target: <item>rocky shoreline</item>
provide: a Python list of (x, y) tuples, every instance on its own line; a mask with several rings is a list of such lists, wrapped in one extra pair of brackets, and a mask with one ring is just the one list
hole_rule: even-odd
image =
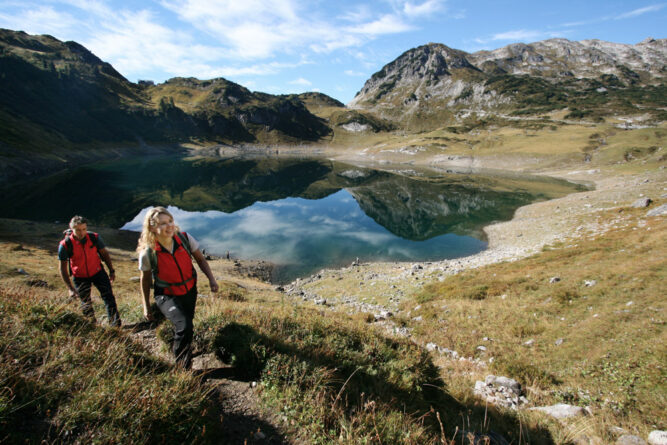
[[(595, 184), (595, 189), (571, 194), (560, 198), (531, 204), (518, 209), (512, 220), (493, 224), (484, 228), (489, 241), (489, 249), (471, 256), (432, 262), (354, 263), (347, 268), (337, 269), (325, 269), (309, 277), (299, 279), (279, 288), (293, 298), (329, 306), (342, 304), (357, 312), (371, 312), (377, 320), (385, 319), (387, 314), (396, 314), (401, 296), (422, 285), (426, 279), (442, 279), (465, 270), (505, 261), (515, 261), (538, 253), (547, 245), (574, 243), (581, 238), (595, 238), (614, 228), (629, 224), (621, 209), (637, 205), (644, 197), (648, 202), (665, 196), (667, 189), (667, 172), (663, 169), (634, 175), (618, 176), (613, 171), (596, 169), (587, 171), (552, 171), (539, 173), (545, 175)], [(339, 280), (353, 275), (359, 278), (358, 293), (363, 294), (366, 287), (370, 287), (377, 293), (381, 283), (389, 283), (387, 304), (383, 304), (361, 301), (356, 296), (343, 294), (336, 298), (318, 292), (317, 288), (331, 280)], [(611, 220), (602, 217), (603, 212), (619, 209), (618, 215)]]

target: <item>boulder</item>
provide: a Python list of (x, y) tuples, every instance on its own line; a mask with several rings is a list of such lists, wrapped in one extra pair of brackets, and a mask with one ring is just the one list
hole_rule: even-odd
[(655, 430), (650, 433), (648, 437), (648, 441), (649, 445), (667, 445), (667, 431)]
[(626, 434), (621, 436), (616, 440), (615, 445), (646, 445), (646, 441), (639, 437), (634, 435), (630, 435)]
[(483, 382), (478, 380), (475, 384), (474, 393), (485, 400), (490, 403), (508, 408), (517, 409), (519, 406), (528, 402), (526, 398), (522, 396), (521, 386), (516, 380), (506, 377), (500, 376), (488, 375)]
[(531, 408), (531, 409), (543, 412), (549, 415), (558, 419), (565, 419), (574, 417), (585, 416), (586, 412), (584, 408), (576, 406), (565, 404), (554, 404), (556, 405), (548, 406)]
[(197, 356), (192, 359), (192, 370), (202, 370), (214, 368), (218, 368), (225, 367), (224, 363), (223, 363), (216, 357), (214, 353), (208, 353)]
[(649, 198), (641, 198), (632, 203), (631, 207), (636, 208), (644, 208), (649, 206), (653, 201)]
[(660, 206), (653, 209), (649, 210), (646, 214), (647, 217), (656, 216), (663, 216), (667, 214), (667, 204), (664, 204)]

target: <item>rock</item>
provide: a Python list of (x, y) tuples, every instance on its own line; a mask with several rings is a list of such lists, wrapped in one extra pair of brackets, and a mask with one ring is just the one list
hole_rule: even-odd
[(130, 282), (140, 282), (140, 277), (136, 276), (132, 276), (134, 277), (130, 277)]
[(485, 346), (481, 346), (481, 345), (476, 348), (476, 349), (483, 352), (487, 351), (487, 348)]
[(639, 437), (634, 435), (623, 435), (618, 438), (615, 443), (617, 445), (646, 445), (646, 441)]
[[(501, 386), (506, 388), (518, 395), (522, 394), (521, 393), (521, 387), (519, 383), (515, 380), (510, 378), (501, 376), (497, 377), (492, 376), (488, 376), (485, 380), (486, 384), (491, 384), (497, 386)], [(489, 377), (494, 377), (493, 379), (489, 379)]]
[(564, 340), (563, 338), (560, 338), (556, 340), (554, 344), (557, 346), (559, 346), (563, 344)]
[(197, 370), (216, 368), (220, 368), (226, 366), (215, 356), (214, 352), (197, 356), (192, 359), (192, 369)]
[(535, 340), (533, 339), (529, 339), (528, 341), (524, 342), (524, 345), (527, 346), (532, 346), (535, 342)]
[(426, 345), (426, 349), (430, 352), (432, 352), (439, 349), (438, 345), (437, 345), (434, 343), (429, 343)]
[(497, 405), (512, 409), (516, 409), (523, 404), (528, 403), (527, 399), (521, 395), (522, 392), (520, 384), (515, 380), (507, 377), (488, 375), (484, 381), (476, 381), (474, 389), (474, 393), (488, 402)]
[(651, 445), (667, 445), (667, 431), (655, 430), (649, 434), (648, 439), (648, 443)]
[(317, 298), (313, 300), (314, 304), (319, 305), (326, 305), (327, 301), (326, 299), (322, 298)]
[(641, 198), (632, 203), (631, 207), (636, 208), (644, 208), (649, 206), (653, 201), (649, 198)]
[(553, 276), (555, 277), (551, 277), (549, 281), (551, 284), (556, 283), (562, 280), (561, 279), (561, 278), (557, 276)]
[(627, 430), (624, 429), (616, 426), (610, 426), (608, 429), (609, 433), (614, 436), (619, 436), (623, 435), (628, 434)]
[(586, 412), (583, 408), (566, 404), (557, 404), (551, 406), (539, 407), (531, 408), (531, 409), (543, 412), (549, 415), (558, 419), (564, 419), (574, 417), (585, 416)]
[(664, 204), (660, 206), (650, 210), (646, 213), (646, 216), (663, 216), (667, 214), (667, 204)]
[(17, 273), (25, 275), (30, 275), (24, 270), (25, 269), (19, 268), (17, 269)]
[(595, 280), (584, 280), (584, 285), (587, 287), (592, 287), (596, 285), (597, 283), (597, 281)]

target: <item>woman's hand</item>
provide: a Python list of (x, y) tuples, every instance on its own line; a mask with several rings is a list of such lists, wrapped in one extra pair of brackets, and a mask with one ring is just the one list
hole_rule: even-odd
[(145, 307), (144, 305), (143, 311), (144, 317), (145, 317), (147, 321), (153, 321), (154, 319), (152, 312), (151, 312), (149, 307)]

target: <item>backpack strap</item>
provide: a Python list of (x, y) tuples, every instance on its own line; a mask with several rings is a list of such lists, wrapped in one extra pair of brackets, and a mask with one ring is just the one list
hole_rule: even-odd
[(188, 253), (191, 258), (192, 258), (191, 245), (190, 247), (189, 237), (188, 237), (186, 232), (179, 232), (181, 231), (177, 232), (177, 235), (181, 241), (181, 242), (185, 249)]

